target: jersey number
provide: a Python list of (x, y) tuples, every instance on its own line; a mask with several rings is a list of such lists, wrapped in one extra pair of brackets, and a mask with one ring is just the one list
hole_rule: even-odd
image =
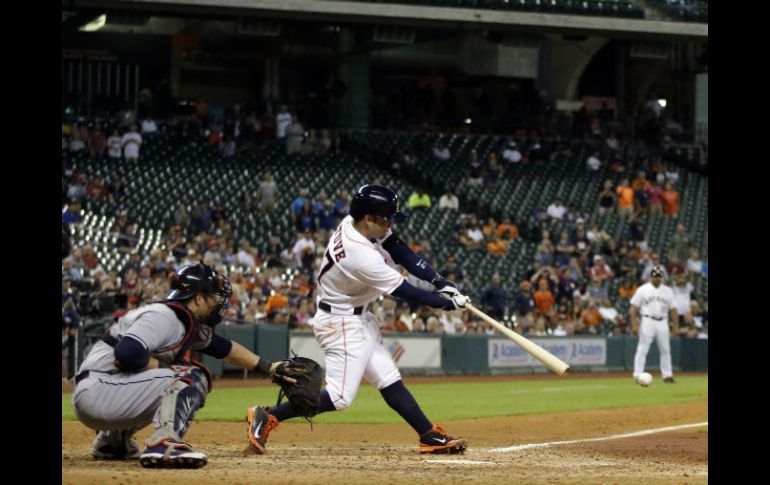
[(324, 274), (334, 265), (334, 261), (328, 249), (325, 253), (325, 257), (327, 260), (327, 262), (322, 269), (318, 277), (318, 278), (319, 283), (321, 279)]

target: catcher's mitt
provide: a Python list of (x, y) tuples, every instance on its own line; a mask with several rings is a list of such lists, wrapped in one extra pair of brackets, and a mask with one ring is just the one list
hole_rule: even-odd
[(287, 398), (298, 415), (307, 418), (315, 416), (319, 412), (321, 387), (324, 374), (323, 370), (317, 362), (308, 358), (295, 356), (280, 363), (272, 373), (272, 380), (281, 387), (277, 405), (281, 403), (283, 396)]

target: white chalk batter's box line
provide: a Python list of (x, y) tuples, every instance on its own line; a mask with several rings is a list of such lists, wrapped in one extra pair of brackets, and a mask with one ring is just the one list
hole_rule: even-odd
[[(659, 433), (675, 431), (692, 428), (708, 427), (708, 422), (706, 422), (664, 427), (602, 437), (550, 442), (519, 445), (501, 448), (494, 448), (488, 449), (472, 447), (468, 450), (472, 452), (505, 453), (540, 448), (546, 448), (554, 446), (581, 443), (614, 440), (649, 435)], [(469, 463), (473, 460), (464, 460), (448, 458), (443, 460), (421, 460), (426, 463), (451, 463), (456, 462), (459, 464), (490, 464), (495, 462), (477, 462)], [(393, 445), (382, 448), (378, 448), (379, 451), (390, 451), (415, 450), (415, 446), (405, 446)], [(334, 449), (338, 451), (366, 451), (370, 449), (361, 446), (347, 447), (342, 447), (336, 446)], [(296, 451), (305, 449), (309, 451), (318, 449), (310, 446), (306, 447), (293, 446), (285, 448)], [(282, 449), (282, 446), (274, 446), (273, 449)]]
[(538, 448), (547, 448), (553, 446), (579, 443), (603, 441), (628, 438), (648, 435), (658, 433), (708, 426), (708, 422), (698, 423), (658, 428), (629, 433), (615, 435), (602, 437), (581, 439), (531, 444), (519, 445), (501, 448), (497, 448), (486, 450), (491, 453), (503, 453)]

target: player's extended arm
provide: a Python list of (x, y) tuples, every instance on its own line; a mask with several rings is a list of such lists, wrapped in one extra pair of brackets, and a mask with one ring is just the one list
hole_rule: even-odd
[(632, 327), (631, 325), (633, 335), (637, 335), (639, 327), (639, 318), (638, 309), (635, 305), (631, 305), (630, 310), (630, 316)]
[(255, 371), (265, 377), (269, 377), (275, 369), (281, 362), (271, 362), (255, 354), (237, 342), (231, 341), (231, 349), (224, 357), (224, 361), (229, 364), (245, 369)]
[(672, 326), (672, 331), (673, 335), (678, 335), (679, 333), (679, 318), (677, 309), (673, 306), (670, 311)]
[(418, 256), (393, 232), (388, 238), (383, 241), (382, 246), (391, 256), (394, 262), (405, 268), (413, 275), (432, 284), (439, 290), (447, 286), (456, 287), (454, 283), (437, 273), (425, 259)]
[(469, 298), (461, 294), (455, 289), (453, 293), (449, 293), (444, 296), (438, 293), (433, 293), (423, 290), (412, 285), (404, 280), (401, 285), (394, 290), (391, 295), (401, 299), (436, 308), (452, 311), (461, 308), (465, 308), (465, 304), (469, 302)]

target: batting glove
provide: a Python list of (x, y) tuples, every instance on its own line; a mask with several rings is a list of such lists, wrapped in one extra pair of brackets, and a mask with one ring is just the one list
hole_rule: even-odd
[(447, 304), (444, 308), (445, 310), (452, 311), (459, 309), (464, 309), (466, 304), (471, 302), (470, 298), (466, 296), (459, 293), (456, 288), (447, 287), (437, 293), (441, 296), (447, 299)]

